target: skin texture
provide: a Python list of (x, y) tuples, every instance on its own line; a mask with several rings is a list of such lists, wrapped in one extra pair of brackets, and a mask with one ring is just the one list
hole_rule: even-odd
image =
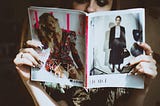
[(88, 2), (81, 4), (76, 3), (78, 2), (73, 2), (73, 9), (84, 11), (89, 13), (99, 11), (110, 11), (112, 7), (112, 0), (108, 0), (108, 4), (102, 7), (98, 6), (95, 0), (90, 0), (90, 2)]
[[(38, 54), (35, 50), (35, 48), (41, 48), (42, 46), (42, 44), (40, 42), (32, 40), (28, 40), (30, 41), (27, 41), (27, 45), (31, 48), (27, 48), (20, 50), (16, 57), (15, 56), (14, 62), (16, 66), (17, 70), (21, 77), (26, 87), (30, 93), (36, 105), (43, 105), (43, 103), (49, 103), (49, 105), (58, 106), (66, 106), (68, 105), (64, 102), (66, 101), (60, 101), (58, 105), (54, 100), (49, 97), (41, 87), (39, 83), (31, 82), (30, 79), (30, 67), (38, 67), (42, 64)], [(137, 106), (142, 106), (143, 104), (144, 99), (149, 88), (149, 82), (156, 77), (157, 73), (156, 61), (153, 58), (151, 54), (153, 53), (152, 49), (151, 48), (148, 44), (144, 43), (142, 43), (138, 45), (140, 46), (144, 49), (145, 53), (145, 55), (141, 55), (134, 58), (130, 63), (130, 65), (132, 65), (137, 64), (137, 65), (132, 72), (132, 74), (138, 74), (145, 75), (145, 88), (142, 90), (135, 90), (137, 89), (132, 90), (132, 94), (128, 100), (129, 101), (119, 101), (118, 106), (122, 106), (120, 105), (127, 106), (132, 106), (130, 105)], [(107, 11), (111, 10), (112, 6), (113, 0), (108, 0), (108, 4), (102, 7), (98, 6), (95, 0), (89, 0), (91, 1), (82, 4), (76, 3), (78, 2), (73, 2), (73, 9), (80, 10), (90, 13), (90, 12), (101, 11)], [(43, 101), (38, 99), (40, 98), (44, 98)], [(38, 91), (38, 95), (37, 93)]]

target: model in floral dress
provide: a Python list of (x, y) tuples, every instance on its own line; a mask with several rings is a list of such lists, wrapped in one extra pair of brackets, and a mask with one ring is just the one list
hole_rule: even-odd
[(63, 77), (63, 71), (67, 71), (69, 73), (69, 77), (74, 79), (80, 79), (80, 77), (78, 78), (78, 75), (82, 75), (84, 68), (77, 50), (76, 47), (76, 33), (73, 31), (64, 30), (59, 27), (58, 20), (52, 15), (48, 13), (45, 13), (40, 16), (39, 26), (40, 26), (38, 30), (37, 29), (38, 36), (40, 40), (44, 46), (42, 47), (45, 49), (50, 48), (50, 55), (45, 65), (46, 70), (55, 72), (56, 74), (60, 74), (60, 77)]

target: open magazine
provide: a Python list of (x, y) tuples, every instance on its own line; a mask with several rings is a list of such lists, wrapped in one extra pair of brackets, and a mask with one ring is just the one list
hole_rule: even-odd
[(75, 10), (55, 8), (41, 7), (35, 7), (33, 6), (28, 8), (28, 10), (32, 39), (40, 41), (42, 46), (37, 51), (41, 57), (41, 61), (43, 61), (42, 67), (36, 68), (31, 68), (31, 80), (36, 81), (40, 81), (58, 83), (71, 86), (79, 86), (87, 88), (112, 87), (142, 88), (144, 87), (143, 76), (133, 75), (132, 76), (131, 72), (134, 67), (129, 65), (129, 62), (137, 56), (143, 54), (143, 50), (137, 44), (145, 41), (145, 25), (144, 9), (142, 8), (122, 10), (90, 13), (89, 14), (81, 11)]

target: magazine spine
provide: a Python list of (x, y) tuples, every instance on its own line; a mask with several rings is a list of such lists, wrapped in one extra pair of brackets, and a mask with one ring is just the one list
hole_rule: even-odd
[(85, 23), (85, 29), (86, 41), (85, 40), (86, 44), (86, 54), (85, 52), (86, 56), (85, 55), (86, 58), (86, 64), (85, 73), (84, 77), (85, 75), (84, 84), (85, 82), (84, 87), (87, 88), (88, 86), (88, 16), (85, 17), (85, 21), (86, 25)]

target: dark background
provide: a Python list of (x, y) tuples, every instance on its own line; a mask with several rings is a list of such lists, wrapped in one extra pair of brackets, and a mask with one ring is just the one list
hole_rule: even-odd
[(0, 7), (0, 82), (1, 80), (0, 87), (0, 106), (34, 106), (33, 99), (32, 101), (31, 97), (27, 91), (17, 72), (13, 63), (13, 59), (14, 59), (19, 49), (23, 23), (27, 16), (27, 7), (31, 5), (46, 6), (56, 6), (60, 5), (60, 0), (3, 0), (3, 3), (1, 0)]
[[(0, 106), (34, 106), (33, 99), (32, 101), (31, 97), (27, 91), (20, 78), (17, 72), (13, 63), (13, 60), (19, 49), (23, 22), (27, 16), (27, 7), (31, 5), (46, 6), (57, 6), (61, 5), (61, 0), (2, 0), (0, 4), (0, 82), (1, 80), (0, 87)], [(147, 8), (148, 12), (149, 15), (153, 17), (153, 19), (160, 23), (160, 5), (159, 0), (118, 0), (118, 8), (144, 7)], [(150, 103), (153, 106), (160, 106), (159, 103), (160, 103), (160, 99), (156, 99), (154, 102), (152, 99), (154, 99), (152, 97), (160, 98), (160, 96), (158, 97), (160, 93), (159, 88), (160, 88), (160, 84), (158, 84), (159, 80), (159, 74), (155, 81), (152, 85), (151, 89), (155, 91), (156, 92), (149, 92), (148, 96), (146, 100), (146, 106), (151, 106)], [(157, 49), (158, 45), (160, 46), (160, 43), (155, 45), (155, 42), (153, 44), (153, 39), (151, 42), (150, 38), (147, 38), (150, 45), (153, 46), (154, 50), (160, 53), (160, 49), (159, 48)], [(154, 33), (155, 35), (154, 37), (156, 38), (160, 36), (160, 33)], [(160, 41), (160, 40), (156, 39), (154, 40), (158, 42), (160, 42)], [(148, 101), (152, 100), (152, 103)], [(64, 2), (63, 2), (65, 4), (69, 4)]]

